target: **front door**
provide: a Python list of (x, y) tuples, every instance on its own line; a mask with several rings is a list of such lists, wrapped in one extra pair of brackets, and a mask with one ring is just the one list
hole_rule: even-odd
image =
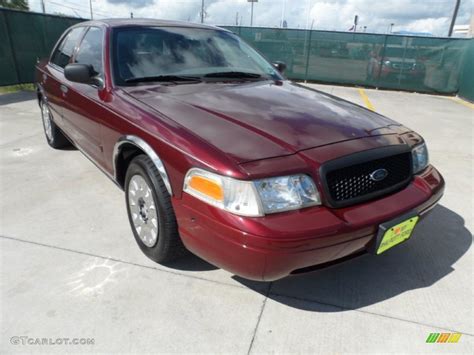
[[(106, 113), (100, 95), (102, 88), (94, 85), (70, 82), (65, 78), (65, 83), (68, 89), (66, 95), (67, 99), (65, 103), (63, 115), (66, 122), (75, 132), (77, 139), (76, 143), (84, 153), (97, 163), (102, 164), (103, 158), (101, 140), (101, 120)], [(89, 27), (83, 38), (73, 59), (74, 63), (87, 64), (92, 65), (98, 77), (103, 78), (103, 64), (102, 60), (103, 42), (104, 33), (102, 28), (96, 27)]]
[(77, 43), (86, 27), (76, 27), (71, 30), (65, 35), (63, 37), (56, 47), (47, 66), (47, 71), (38, 79), (43, 87), (47, 102), (55, 123), (64, 130), (69, 137), (72, 132), (68, 132), (67, 128), (64, 124), (62, 117), (63, 113), (65, 96), (64, 75), (63, 71), (65, 66), (70, 63)]

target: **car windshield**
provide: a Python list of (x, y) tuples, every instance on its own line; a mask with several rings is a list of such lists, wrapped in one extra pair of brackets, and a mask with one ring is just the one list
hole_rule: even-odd
[(135, 27), (131, 28), (120, 28), (114, 31), (113, 38), (113, 57), (115, 82), (119, 85), (125, 85), (133, 83), (156, 81), (181, 81), (187, 83), (196, 82), (188, 79), (193, 79), (206, 77), (210, 80), (219, 80), (216, 78), (255, 80), (265, 79), (282, 80), (281, 76), (270, 63), (248, 45), (233, 34), (222, 30), (176, 27)]

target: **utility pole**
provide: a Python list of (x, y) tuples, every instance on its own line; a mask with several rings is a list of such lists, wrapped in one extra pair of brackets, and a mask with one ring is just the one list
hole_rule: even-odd
[(201, 7), (201, 23), (204, 23), (204, 0), (202, 0)]
[[(311, 47), (311, 38), (313, 30), (314, 22), (314, 18), (312, 21), (310, 30), (306, 32), (308, 36), (308, 32), (309, 34), (309, 38), (306, 51), (306, 60), (305, 77), (305, 82), (304, 80), (305, 84), (307, 81), (309, 66), (310, 53)], [(307, 35), (305, 41), (305, 42), (308, 37)]]
[(253, 17), (254, 7), (254, 3), (258, 2), (258, 0), (246, 0), (251, 3), (251, 16), (250, 25), (252, 28), (253, 24)]
[(90, 11), (91, 21), (93, 18), (93, 13), (92, 4), (92, 0), (89, 0), (90, 7)]
[(284, 27), (283, 24), (285, 20), (286, 4), (286, 0), (283, 0), (282, 12), (281, 16), (280, 27), (282, 28)]
[(453, 32), (453, 30), (456, 20), (460, 4), (461, 0), (456, 0), (456, 2), (452, 17), (451, 23), (449, 28), (448, 37), (451, 37)]
[(45, 14), (46, 13), (45, 10), (45, 5), (44, 0), (41, 0), (42, 13)]

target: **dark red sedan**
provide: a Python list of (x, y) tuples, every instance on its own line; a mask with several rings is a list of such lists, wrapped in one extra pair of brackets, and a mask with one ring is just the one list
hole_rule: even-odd
[(271, 64), (231, 32), (215, 27), (185, 23), (149, 20), (105, 20), (81, 23), (68, 29), (58, 42), (49, 59), (38, 63), (36, 73), (38, 95), (47, 142), (56, 149), (73, 144), (124, 190), (130, 223), (139, 248), (153, 261), (164, 263), (180, 255), (186, 248), (211, 263), (249, 279), (272, 280), (366, 252), (378, 254), (410, 238), (416, 223), (442, 198), (444, 179), (429, 162), (427, 148), (421, 136), (397, 122), (343, 100), (286, 80), (282, 75), (284, 63)]

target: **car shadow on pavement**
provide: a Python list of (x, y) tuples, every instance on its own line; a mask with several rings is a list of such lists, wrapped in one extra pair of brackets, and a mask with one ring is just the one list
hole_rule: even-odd
[(267, 290), (255, 286), (255, 282), (234, 276), (235, 280), (255, 291), (266, 295), (273, 300), (295, 308), (320, 312), (337, 312), (364, 307), (389, 299), (407, 291), (430, 286), (456, 270), (454, 265), (470, 247), (472, 243), (472, 235), (464, 225), (464, 218), (439, 204), (417, 227), (413, 236), (409, 241), (379, 256), (365, 255), (334, 266), (307, 274), (288, 277), (268, 284)]
[(211, 264), (195, 255), (189, 252), (187, 254), (177, 259), (167, 263), (163, 264), (165, 266), (174, 269), (184, 271), (191, 271), (196, 272), (217, 270), (219, 268)]
[(0, 106), (5, 105), (12, 104), (20, 102), (32, 100), (36, 98), (36, 93), (32, 91), (18, 91), (18, 92), (2, 94), (0, 96)]

